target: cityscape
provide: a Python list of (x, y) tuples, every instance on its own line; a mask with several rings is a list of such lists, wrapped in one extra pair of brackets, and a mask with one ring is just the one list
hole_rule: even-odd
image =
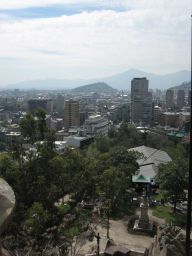
[[(190, 23), (187, 8), (176, 0), (166, 6), (165, 0), (158, 4), (159, 11), (151, 0), (141, 0), (139, 4), (129, 0), (100, 2), (83, 1), (45, 0), (43, 4), (33, 0), (26, 2), (19, 0), (14, 3), (8, 2), (0, 3), (0, 24), (2, 44), (0, 51), (0, 65), (2, 69), (0, 85), (0, 256), (165, 256), (192, 256), (191, 224), (192, 184), (191, 156), (192, 152), (191, 104), (191, 75), (189, 61), (182, 57), (190, 51), (188, 30), (184, 27)], [(181, 27), (184, 31), (180, 34), (171, 35), (171, 25), (175, 32)], [(138, 40), (138, 34), (143, 35), (143, 41)], [(185, 35), (187, 40), (181, 39), (181, 35)], [(158, 31), (154, 30), (154, 20)], [(130, 37), (125, 32), (127, 27)], [(84, 36), (89, 33), (90, 39)], [(66, 38), (61, 34), (66, 32)]]

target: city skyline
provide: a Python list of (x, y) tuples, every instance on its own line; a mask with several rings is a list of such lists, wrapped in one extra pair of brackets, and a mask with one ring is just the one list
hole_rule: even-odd
[(155, 4), (153, 0), (129, 1), (92, 1), (84, 0), (76, 1), (56, 0), (34, 1), (36, 0), (26, 1), (19, 0), (15, 1), (1, 1), (0, 6), (0, 27), (1, 31), (0, 40), (0, 57), (1, 79), (0, 86), (16, 82), (27, 80), (50, 78), (67, 79), (75, 79), (82, 78), (86, 79), (110, 76), (131, 68), (137, 68), (151, 73), (164, 74), (190, 68), (190, 1), (187, 0), (186, 4), (182, 3), (178, 0), (174, 0), (169, 3), (162, 1)]

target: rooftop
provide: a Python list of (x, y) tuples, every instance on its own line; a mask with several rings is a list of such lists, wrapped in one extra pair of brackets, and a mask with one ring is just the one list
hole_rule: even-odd
[(129, 149), (129, 151), (135, 151), (143, 154), (143, 157), (141, 159), (137, 160), (138, 164), (143, 166), (147, 164), (155, 164), (153, 165), (157, 166), (162, 163), (166, 164), (167, 163), (171, 161), (173, 161), (172, 160), (168, 154), (164, 151), (157, 149), (148, 147), (143, 145), (144, 146), (141, 146)]
[(156, 176), (157, 172), (157, 167), (153, 164), (149, 164), (145, 165), (141, 165), (139, 169), (139, 174), (137, 175), (143, 175), (148, 177), (153, 178)]
[(151, 183), (151, 177), (147, 176), (140, 174), (142, 175), (136, 175), (132, 176), (132, 182), (137, 183)]
[(180, 112), (164, 112), (161, 114), (168, 115), (180, 115)]

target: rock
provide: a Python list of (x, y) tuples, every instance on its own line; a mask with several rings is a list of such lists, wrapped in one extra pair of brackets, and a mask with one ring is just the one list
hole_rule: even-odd
[(185, 255), (185, 244), (182, 243), (179, 239), (175, 238), (173, 241), (173, 245), (176, 247), (178, 252), (181, 252), (182, 255)]
[(174, 245), (169, 245), (167, 248), (167, 252), (166, 256), (174, 256), (172, 255), (177, 256), (184, 256), (185, 255), (185, 251), (184, 254), (178, 251), (176, 246)]
[(156, 238), (155, 236), (154, 241), (150, 247), (148, 256), (185, 256), (185, 236), (181, 233), (179, 229), (175, 229), (175, 227), (166, 225), (168, 226), (159, 226), (158, 228)]

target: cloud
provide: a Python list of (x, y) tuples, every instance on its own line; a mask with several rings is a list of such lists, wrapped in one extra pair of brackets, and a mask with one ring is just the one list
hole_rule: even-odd
[[(86, 6), (84, 5), (93, 6), (106, 6), (111, 7), (126, 6), (128, 1), (127, 0), (123, 0), (126, 2), (115, 0), (90, 0), (40, 0), (42, 1), (36, 0), (32, 0), (28, 1), (22, 0), (1, 0), (0, 3), (0, 9), (4, 10), (9, 9), (20, 9), (33, 7), (37, 7), (59, 5), (81, 5)], [(131, 0), (132, 3), (133, 0)]]
[[(94, 1), (78, 0), (78, 3), (98, 6), (103, 4), (106, 8), (87, 11), (83, 11), (70, 15), (62, 15), (58, 17), (27, 19), (19, 19), (7, 16), (0, 16), (0, 57), (10, 57), (30, 60), (23, 66), (21, 61), (18, 62), (17, 73), (22, 78), (27, 68), (33, 72), (28, 72), (30, 78), (37, 76), (46, 77), (46, 73), (55, 76), (61, 76), (69, 78), (104, 76), (110, 74), (116, 73), (131, 67), (135, 67), (148, 71), (159, 73), (167, 73), (171, 71), (188, 68), (190, 60), (185, 57), (189, 55), (190, 47), (190, 14), (187, 8), (189, 1), (185, 4), (178, 0), (167, 1), (163, 0), (159, 1), (150, 0), (98, 1)], [(0, 0), (0, 8), (6, 9), (35, 7), (56, 4), (62, 4), (77, 3), (76, 0), (65, 1), (53, 0), (36, 1)], [(6, 80), (8, 66), (3, 67), (3, 61), (0, 60), (0, 67), (4, 72), (4, 80)], [(15, 76), (14, 65), (12, 69), (13, 80)], [(119, 12), (119, 8), (124, 11)], [(113, 9), (108, 8), (113, 6)]]
[(0, 3), (0, 9), (5, 10), (10, 9), (21, 9), (35, 7), (41, 7), (58, 5), (62, 6), (73, 6), (77, 5), (79, 6), (81, 5), (85, 7), (88, 6), (94, 6), (97, 8), (98, 6), (111, 9), (109, 8), (133, 9), (131, 8), (138, 9), (151, 9), (158, 10), (160, 9), (165, 11), (167, 10), (175, 12), (180, 12), (185, 11), (186, 13), (190, 12), (191, 8), (191, 2), (188, 0), (186, 0), (184, 4), (182, 1), (176, 0), (169, 1), (165, 0), (156, 1), (152, 0), (27, 0), (29, 1), (23, 0), (1, 0)]
[(1, 10), (0, 8), (0, 14), (6, 15), (16, 19), (26, 19), (39, 18), (43, 18), (56, 17), (64, 15), (72, 15), (83, 12), (84, 11), (89, 12), (96, 11), (109, 10), (113, 10), (117, 12), (120, 11), (125, 11), (125, 9), (120, 5), (112, 6), (114, 5), (100, 4), (96, 4), (92, 3), (86, 4), (79, 3), (77, 4), (73, 4), (53, 5), (34, 7), (29, 7), (17, 9), (7, 9)]

